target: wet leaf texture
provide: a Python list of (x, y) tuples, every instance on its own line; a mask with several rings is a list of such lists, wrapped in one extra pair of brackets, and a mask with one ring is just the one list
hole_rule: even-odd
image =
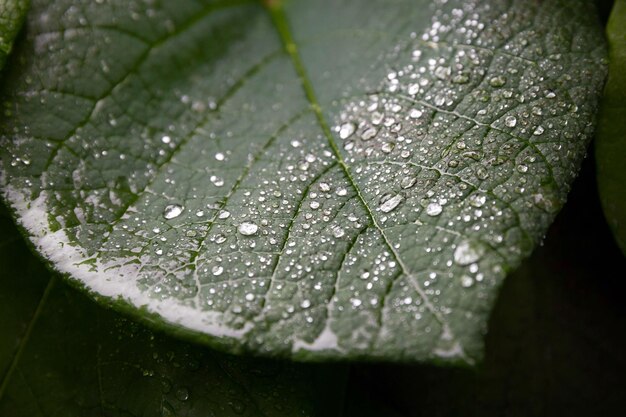
[(593, 130), (593, 119), (605, 73), (605, 51), (601, 27), (590, 2), (549, 0), (541, 2), (477, 1), (291, 1), (266, 7), (250, 1), (91, 2), (33, 1), (26, 40), (21, 44), (3, 89), (5, 117), (1, 125), (3, 192), (36, 247), (57, 269), (96, 295), (119, 299), (120, 306), (133, 308), (170, 328), (185, 329), (194, 337), (222, 349), (308, 360), (347, 358), (474, 363), (481, 358), (486, 321), (503, 279), (533, 249), (563, 203)]

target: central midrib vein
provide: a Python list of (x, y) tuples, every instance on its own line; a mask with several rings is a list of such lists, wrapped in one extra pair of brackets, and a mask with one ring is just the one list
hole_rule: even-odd
[[(368, 205), (350, 171), (341, 154), (318, 102), (312, 85), (308, 77), (302, 61), (300, 57), (285, 14), (279, 1), (267, 1), (266, 6), (285, 49), (291, 60), (306, 96), (314, 112), (318, 122), (338, 163), (357, 195), (361, 204), (370, 218), (371, 222), (378, 231), (403, 273), (423, 300), (425, 305), (442, 327), (442, 332), (451, 332), (449, 324), (437, 310), (408, 268), (397, 251), (387, 237), (383, 229), (378, 223), (374, 214)], [(474, 362), (462, 352), (461, 357), (469, 363)]]

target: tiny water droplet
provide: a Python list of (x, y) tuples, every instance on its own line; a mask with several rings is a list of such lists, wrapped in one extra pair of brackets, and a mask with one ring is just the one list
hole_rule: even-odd
[(214, 265), (211, 271), (214, 276), (218, 276), (222, 274), (224, 270), (224, 269), (222, 266), (218, 265), (215, 266)]

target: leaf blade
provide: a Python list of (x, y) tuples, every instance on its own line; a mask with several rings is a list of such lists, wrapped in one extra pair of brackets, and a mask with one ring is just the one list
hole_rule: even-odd
[[(14, 168), (5, 152), (5, 193), (28, 225), (39, 247), (56, 267), (104, 297), (122, 297), (120, 309), (144, 305), (161, 320), (194, 332), (194, 337), (224, 349), (310, 360), (346, 358), (470, 362), (481, 358), (485, 323), (504, 275), (528, 255), (563, 202), (587, 144), (603, 72), (603, 45), (591, 5), (582, 1), (565, 5), (557, 0), (527, 7), (499, 3), (480, 7), (476, 24), (483, 25), (502, 15), (504, 20), (470, 37), (460, 17), (471, 12), (453, 5), (417, 8), (372, 1), (373, 15), (349, 2), (318, 7), (300, 1), (287, 4), (277, 32), (261, 6), (240, 4), (205, 15), (192, 3), (170, 12), (170, 24), (139, 18), (155, 27), (144, 36), (161, 47), (151, 49), (124, 31), (122, 47), (99, 43), (97, 48), (126, 57), (111, 70), (111, 81), (83, 86), (61, 77), (66, 89), (84, 89), (90, 105), (77, 98), (70, 122), (50, 133), (49, 126), (19, 119), (68, 100), (46, 89), (22, 88), (56, 103), (20, 102), (21, 113), (2, 130), (28, 124), (29, 135), (57, 139), (51, 152), (32, 140), (42, 161)], [(206, 33), (230, 42), (205, 43)], [(14, 153), (29, 152), (13, 137)], [(35, 184), (27, 187), (27, 172), (35, 172)], [(358, 80), (350, 61), (365, 74)], [(379, 117), (374, 105), (388, 113)]]

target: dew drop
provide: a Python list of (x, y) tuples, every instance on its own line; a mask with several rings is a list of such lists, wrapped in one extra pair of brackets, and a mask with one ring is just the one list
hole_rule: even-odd
[(477, 207), (477, 208), (481, 207), (485, 204), (486, 200), (486, 196), (481, 194), (474, 194), (469, 198), (469, 202), (473, 207)]
[(189, 396), (189, 392), (187, 388), (181, 387), (183, 388), (179, 388), (176, 392), (176, 398), (180, 400), (180, 401), (184, 401), (188, 400)]
[(461, 284), (464, 288), (468, 288), (472, 286), (474, 283), (474, 279), (471, 277), (467, 275), (463, 275), (461, 278)]
[(340, 238), (344, 236), (345, 235), (345, 231), (340, 227), (338, 226), (336, 226), (332, 229), (333, 235), (336, 238)]
[(402, 202), (404, 198), (401, 194), (398, 194), (394, 196), (385, 200), (380, 206), (380, 210), (384, 213), (388, 213), (395, 209)]
[(430, 216), (437, 216), (442, 213), (443, 209), (443, 207), (438, 203), (434, 202), (429, 204), (426, 208), (426, 214)]
[(412, 109), (409, 114), (409, 117), (413, 119), (417, 119), (421, 117), (423, 113), (421, 110), (416, 109)]
[(353, 135), (356, 129), (355, 125), (352, 123), (345, 123), (340, 127), (339, 131), (339, 135), (341, 139), (346, 139)]
[(253, 301), (255, 299), (255, 295), (252, 293), (248, 293), (245, 295), (245, 299), (248, 301)]
[(258, 229), (258, 227), (255, 223), (251, 222), (242, 222), (238, 227), (238, 229), (239, 233), (245, 236), (251, 236), (257, 233)]
[(485, 247), (481, 244), (477, 242), (468, 240), (464, 240), (459, 244), (455, 250), (454, 255), (454, 260), (457, 264), (462, 265), (468, 265), (473, 263), (479, 260), (483, 255), (485, 251)]
[(496, 77), (492, 77), (489, 82), (491, 86), (496, 88), (503, 87), (506, 83), (506, 78), (503, 76), (494, 76)]
[(543, 134), (545, 130), (542, 126), (537, 126), (533, 133), (535, 136), (539, 136)]
[(404, 189), (408, 189), (412, 187), (416, 184), (417, 180), (417, 178), (413, 176), (405, 176), (407, 177), (403, 177), (400, 183), (401, 187)]
[(361, 134), (361, 139), (364, 141), (370, 140), (370, 139), (374, 138), (377, 132), (374, 128), (371, 127), (367, 129)]
[(505, 119), (505, 125), (512, 128), (516, 126), (517, 122), (517, 119), (513, 116), (507, 116)]
[(218, 265), (215, 266), (214, 265), (211, 271), (214, 276), (218, 276), (222, 274), (224, 270), (224, 269), (222, 266)]
[(177, 217), (183, 212), (184, 208), (184, 207), (178, 204), (174, 204), (170, 205), (167, 205), (164, 210), (163, 215), (164, 218), (168, 220), (173, 219)]

